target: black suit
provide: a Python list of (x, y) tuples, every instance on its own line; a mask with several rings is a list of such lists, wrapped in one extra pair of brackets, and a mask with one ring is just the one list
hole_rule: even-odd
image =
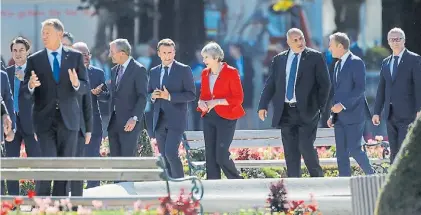
[[(36, 52), (28, 58), (25, 73), (24, 83), (21, 86), (21, 91), (20, 96), (32, 97), (34, 102), (33, 115), (34, 128), (40, 144), (42, 156), (49, 157), (72, 157), (76, 155), (77, 145), (77, 137), (80, 126), (80, 105), (78, 101), (79, 97), (89, 92), (88, 82), (88, 78), (81, 53), (67, 48), (62, 48), (61, 59), (60, 70), (59, 81), (56, 82), (53, 75), (53, 70), (49, 60), (48, 53), (46, 49)], [(37, 187), (37, 195), (42, 196), (49, 196), (51, 181), (42, 181)], [(31, 70), (35, 72), (41, 84), (31, 93), (28, 86), (31, 75)], [(76, 70), (80, 84), (77, 90), (72, 86), (67, 69), (74, 69)], [(58, 190), (56, 194), (60, 196), (66, 196), (66, 190), (65, 186), (57, 187)]]
[(311, 176), (322, 177), (323, 173), (318, 161), (318, 157), (313, 145), (316, 137), (317, 126), (320, 116), (320, 112), (324, 110), (328, 98), (331, 85), (328, 69), (324, 59), (322, 53), (309, 48), (307, 48), (301, 53), (296, 78), (295, 91), (296, 103), (290, 105), (285, 102), (286, 94), (286, 72), (289, 50), (283, 52), (274, 57), (270, 67), (270, 74), (262, 92), (259, 104), (259, 110), (263, 109), (267, 110), (270, 101), (272, 101), (274, 109), (274, 115), (272, 121), (272, 126), (281, 128), (282, 139), (289, 177), (300, 177), (301, 155), (302, 155)]
[[(24, 96), (18, 96), (19, 106), (19, 112), (15, 112), (16, 120), (16, 131), (14, 140), (11, 142), (6, 144), (6, 157), (20, 157), (21, 144), (23, 140), (25, 144), (25, 150), (28, 157), (38, 157), (41, 153), (39, 143), (35, 140), (33, 128), (32, 117), (32, 100)], [(16, 100), (15, 89), (15, 76), (16, 66), (11, 66), (6, 69), (9, 78), (9, 82), (11, 87), (12, 94)], [(8, 181), (7, 183), (9, 195), (19, 195), (19, 181)], [(21, 85), (23, 82), (20, 82)]]
[(421, 108), (421, 58), (418, 54), (405, 50), (398, 64), (397, 72), (391, 75), (391, 64), (394, 59), (392, 55), (384, 59), (381, 67), (380, 80), (378, 87), (374, 110), (374, 114), (379, 115), (379, 117), (383, 109), (384, 111), (384, 119), (387, 120), (387, 130), (391, 151), (391, 161), (392, 163), (398, 152), (407, 133), (408, 125), (414, 121), (416, 114)]
[[(87, 92), (87, 93), (79, 97), (78, 102), (82, 107), (80, 110), (80, 129), (78, 133), (77, 147), (76, 152), (76, 157), (85, 157), (85, 136), (88, 131), (92, 133), (93, 127), (93, 118), (92, 103), (91, 92)], [(83, 192), (83, 181), (70, 181), (71, 196), (82, 196)], [(58, 195), (59, 190), (56, 190), (56, 186), (58, 188), (63, 186), (67, 186), (68, 181), (58, 181), (54, 183), (53, 192), (53, 196)], [(57, 186), (55, 185), (60, 184)]]
[[(108, 133), (110, 149), (110, 155), (114, 157), (132, 157), (136, 156), (137, 148), (137, 141), (143, 128), (144, 112), (146, 104), (148, 79), (146, 68), (134, 59), (130, 59), (128, 64), (118, 85), (116, 85), (117, 72), (121, 65), (119, 65), (112, 68), (112, 77), (109, 90), (111, 99), (110, 106), (111, 115), (108, 127)], [(123, 130), (128, 120), (135, 116), (139, 119), (135, 127), (130, 133)]]

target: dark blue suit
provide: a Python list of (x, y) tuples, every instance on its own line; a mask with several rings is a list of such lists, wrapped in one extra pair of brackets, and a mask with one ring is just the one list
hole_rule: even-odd
[(6, 106), (8, 112), (10, 116), (13, 123), (13, 127), (15, 130), (16, 126), (16, 117), (14, 113), (13, 100), (13, 95), (12, 93), (8, 75), (7, 74), (5, 71), (1, 71), (1, 95), (4, 102)]
[[(171, 177), (176, 178), (180, 178), (184, 177), (183, 167), (178, 155), (178, 150), (182, 135), (186, 129), (187, 119), (187, 107), (188, 103), (195, 100), (196, 96), (195, 97), (196, 90), (191, 67), (175, 61), (171, 65), (165, 87), (170, 92), (170, 101), (159, 99), (155, 100), (153, 106), (153, 126), (152, 131), (157, 140), (159, 150), (162, 156), (165, 158), (167, 167)], [(161, 86), (161, 76), (162, 66), (160, 65), (151, 69), (150, 74), (150, 79), (148, 89), (148, 93), (150, 94), (156, 89), (164, 89)]]
[[(144, 128), (144, 112), (146, 104), (147, 95), (148, 75), (145, 67), (134, 59), (130, 59), (130, 60), (118, 85), (117, 82), (117, 72), (122, 65), (119, 65), (112, 68), (112, 77), (109, 90), (111, 115), (108, 127), (110, 150), (110, 155), (113, 157), (134, 157), (137, 153), (137, 142), (141, 132)], [(136, 116), (138, 120), (134, 129), (129, 132), (124, 131), (124, 128), (128, 120), (135, 116)]]
[[(92, 107), (92, 124), (93, 126), (91, 131), (92, 133), (91, 139), (89, 144), (85, 145), (84, 154), (85, 157), (100, 157), (100, 147), (102, 139), (102, 119), (99, 104), (100, 101), (108, 101), (108, 95), (107, 97), (108, 89), (104, 88), (107, 89), (98, 95), (93, 95), (92, 93), (88, 93), (91, 95)], [(105, 75), (103, 70), (93, 66), (89, 66), (87, 70), (89, 76), (90, 88), (93, 89), (102, 84), (106, 87), (105, 80)], [(100, 185), (99, 181), (88, 181), (87, 188), (95, 187)]]
[(351, 176), (350, 162), (349, 157), (351, 156), (355, 159), (366, 174), (372, 174), (373, 172), (367, 156), (365, 152), (361, 150), (361, 144), (365, 122), (370, 115), (367, 115), (368, 107), (365, 97), (365, 87), (366, 83), (365, 76), (365, 66), (363, 61), (357, 56), (350, 53), (344, 63), (339, 61), (336, 63), (333, 78), (333, 105), (338, 104), (342, 104), (344, 108), (342, 111), (336, 114), (332, 112), (332, 120), (334, 124), (337, 162), (340, 176)]
[[(17, 127), (14, 140), (11, 142), (6, 144), (6, 157), (19, 157), (20, 155), (21, 144), (23, 139), (25, 145), (25, 149), (28, 157), (38, 157), (41, 153), (39, 143), (35, 140), (33, 127), (32, 116), (32, 109), (33, 105), (32, 100), (26, 97), (19, 94), (18, 99), (19, 103), (19, 112), (15, 111), (16, 119), (16, 127)], [(16, 93), (18, 93), (19, 89), (15, 90), (15, 74), (16, 66), (11, 66), (6, 69), (9, 78), (9, 82), (11, 87), (13, 96), (16, 98)], [(7, 181), (8, 191), (10, 195), (19, 195), (19, 181)], [(23, 80), (19, 83), (22, 84)]]
[(417, 54), (407, 50), (404, 50), (396, 71), (392, 78), (390, 67), (394, 58), (390, 56), (383, 60), (381, 68), (380, 79), (375, 103), (374, 114), (380, 115), (384, 109), (384, 112), (383, 118), (387, 121), (387, 130), (391, 153), (391, 163), (396, 156), (407, 133), (408, 125), (414, 121), (416, 114), (421, 108), (421, 57)]
[[(9, 115), (13, 123), (12, 128), (16, 128), (15, 122), (16, 119), (13, 108), (13, 101), (12, 94), (7, 73), (2, 70), (1, 71), (1, 100), (5, 103), (1, 105), (3, 110), (1, 115), (3, 115), (5, 111), (4, 108), (6, 108)], [(3, 127), (3, 120), (1, 117), (1, 130), (0, 128), (1, 134), (0, 133), (2, 142), (4, 138)], [(4, 195), (5, 193), (5, 189), (4, 180), (1, 180), (1, 194)], [(4, 156), (3, 151), (0, 152), (0, 153), (2, 157)], [(3, 106), (5, 105), (6, 107)]]

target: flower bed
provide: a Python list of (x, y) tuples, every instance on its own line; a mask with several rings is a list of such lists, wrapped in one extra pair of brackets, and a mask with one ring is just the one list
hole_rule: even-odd
[[(200, 205), (198, 201), (193, 200), (191, 193), (186, 195), (182, 189), (180, 195), (174, 200), (168, 197), (159, 198), (160, 203), (156, 209), (151, 209), (153, 205), (144, 204), (140, 201), (134, 202), (132, 208), (126, 211), (122, 209), (108, 210), (101, 201), (92, 201), (92, 207), (73, 206), (69, 199), (63, 199), (59, 201), (52, 202), (50, 198), (42, 199), (36, 197), (34, 192), (29, 192), (28, 197), (35, 201), (36, 207), (30, 212), (25, 212), (21, 211), (21, 206), (25, 204), (21, 197), (16, 197), (13, 202), (9, 202), (5, 201), (1, 202), (0, 215), (27, 214), (43, 215), (52, 214), (72, 215), (75, 214), (116, 215), (124, 214), (143, 215), (198, 215), (200, 210)], [(319, 210), (317, 204), (311, 195), (309, 205), (302, 200), (298, 201), (289, 201), (287, 198), (287, 192), (283, 180), (278, 182), (271, 184), (267, 201), (268, 207), (261, 209), (257, 208), (246, 210), (241, 210), (236, 214), (243, 215), (261, 215), (265, 214), (294, 215), (319, 215), (323, 214)], [(217, 212), (213, 215), (219, 215)]]

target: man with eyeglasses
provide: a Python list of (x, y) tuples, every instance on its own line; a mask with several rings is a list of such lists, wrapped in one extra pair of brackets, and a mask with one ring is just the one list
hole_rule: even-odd
[(380, 81), (378, 87), (373, 117), (372, 121), (374, 125), (380, 125), (380, 114), (384, 109), (384, 118), (387, 125), (387, 130), (391, 153), (390, 159), (392, 164), (396, 156), (406, 135), (409, 124), (413, 122), (415, 118), (420, 116), (421, 100), (421, 59), (419, 55), (410, 51), (405, 48), (405, 34), (403, 30), (399, 28), (392, 28), (388, 34), (388, 42), (393, 54), (384, 59), (381, 66)]

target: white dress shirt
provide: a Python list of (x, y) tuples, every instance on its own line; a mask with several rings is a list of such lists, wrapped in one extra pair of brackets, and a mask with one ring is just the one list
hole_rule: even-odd
[(130, 62), (132, 58), (130, 55), (129, 58), (125, 61), (126, 62), (122, 64), (123, 68), (122, 72), (121, 70), (122, 74), (121, 75), (123, 76), (128, 66), (128, 65)]
[[(162, 83), (165, 72), (164, 66), (165, 68), (165, 66), (161, 64), (161, 68), (160, 79), (160, 85), (162, 88)], [(174, 62), (174, 61), (167, 66), (168, 68), (169, 66), (168, 71), (168, 76), (169, 76), (172, 66)]]
[[(292, 63), (295, 56), (295, 53), (291, 50), (290, 50), (288, 55), (286, 67), (286, 77), (285, 92), (287, 92), (288, 84), (289, 77)], [(297, 76), (298, 74), (299, 66), (302, 53), (299, 53), (298, 55), (297, 70), (295, 79), (294, 84), (294, 89), (293, 98), (290, 100), (287, 99), (285, 93), (285, 102), (288, 103), (295, 103), (296, 101), (296, 96), (295, 92), (296, 88), (295, 88)]]
[(351, 53), (349, 50), (348, 52), (343, 55), (340, 59), (341, 60), (341, 64), (339, 68), (339, 72), (336, 68), (337, 65), (339, 61), (338, 60), (335, 64), (334, 70), (335, 68), (335, 77), (337, 81), (338, 72), (339, 73), (342, 69), (344, 64), (348, 58)]
[[(55, 58), (52, 54), (53, 52), (57, 52), (56, 58), (57, 58), (60, 67), (61, 69), (61, 61), (63, 46), (60, 42), (60, 45), (58, 49), (56, 50), (51, 50), (47, 48), (46, 47), (47, 53), (47, 55), (50, 65), (52, 73), (54, 70), (54, 66), (53, 68), (54, 62), (54, 58)], [(33, 93), (35, 89), (31, 89), (29, 86), (29, 81), (28, 83), (28, 88), (31, 94)], [(80, 85), (77, 87), (72, 87), (77, 91), (79, 89)], [(29, 71), (27, 72), (32, 72), (30, 71)]]
[[(393, 61), (395, 61), (394, 58), (396, 56), (392, 55), (390, 60), (390, 64), (389, 62), (391, 76), (393, 76), (393, 67), (395, 62)], [(399, 53), (398, 58), (399, 56), (397, 64), (398, 64), (398, 66), (401, 61), (403, 54), (404, 53), (406, 49), (404, 49)]]

